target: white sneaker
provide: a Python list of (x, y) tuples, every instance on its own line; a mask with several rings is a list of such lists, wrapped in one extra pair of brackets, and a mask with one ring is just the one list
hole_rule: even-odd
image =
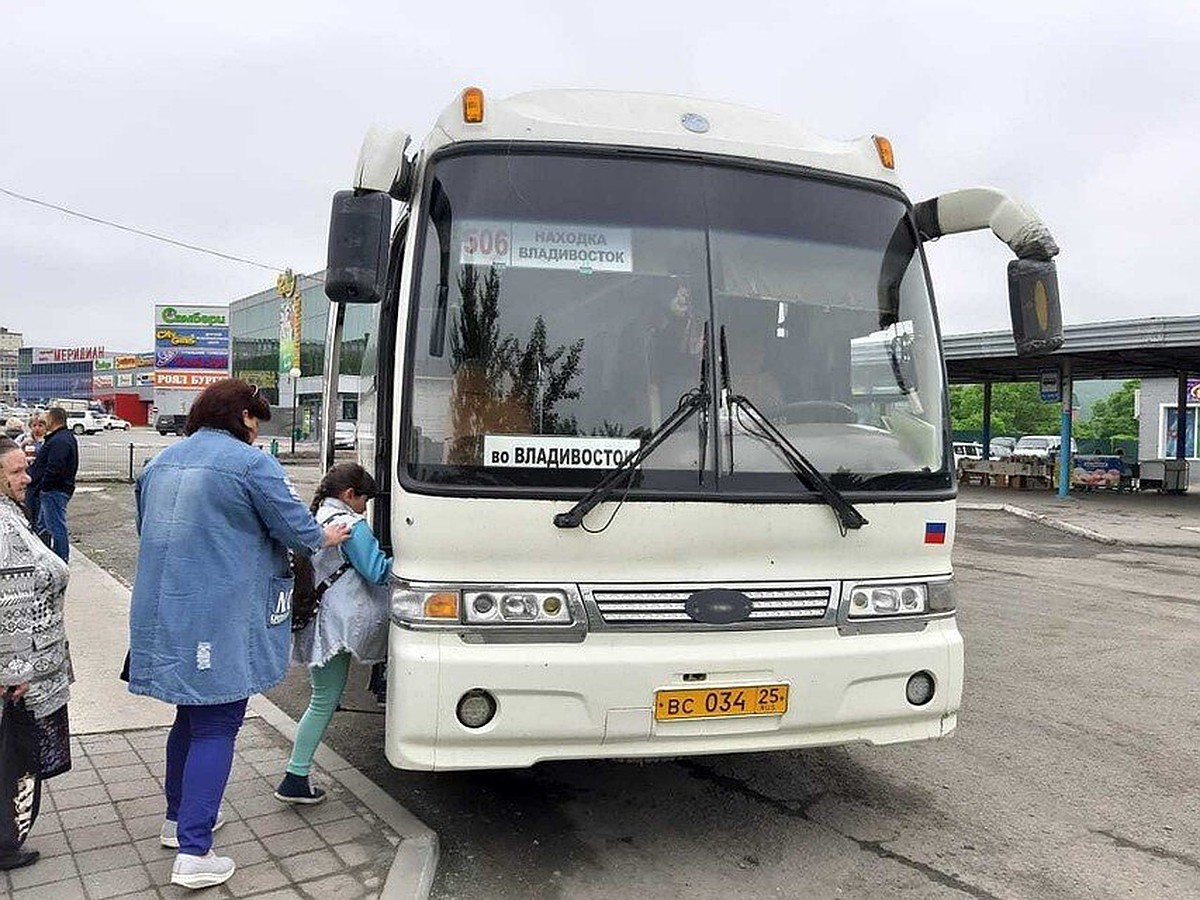
[(178, 854), (175, 859), (170, 879), (171, 883), (191, 889), (200, 889), (222, 884), (230, 879), (236, 868), (232, 858), (218, 856), (210, 850), (205, 856)]
[[(178, 849), (179, 845), (178, 834), (178, 827), (177, 822), (165, 819), (160, 834), (160, 842), (161, 846), (169, 848)], [(219, 811), (217, 818), (212, 830), (215, 834), (225, 823), (225, 819), (222, 812)]]

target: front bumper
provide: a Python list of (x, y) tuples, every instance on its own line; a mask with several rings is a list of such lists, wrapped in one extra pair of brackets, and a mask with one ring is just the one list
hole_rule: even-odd
[[(881, 744), (937, 738), (953, 731), (962, 691), (963, 648), (953, 616), (929, 621), (921, 631), (844, 635), (835, 627), (750, 632), (694, 633), (591, 633), (580, 643), (469, 643), (453, 632), (408, 630), (391, 625), (385, 750), (390, 763), (402, 769), (433, 770), (522, 767), (553, 759), (672, 756), (773, 750), (856, 742)], [(777, 683), (790, 685), (789, 708), (784, 715), (660, 722), (654, 719), (654, 694), (660, 689), (744, 686)], [(464, 727), (455, 716), (460, 696), (477, 687), (495, 696), (498, 710), (492, 722), (477, 730)], [(929, 704), (914, 708), (905, 698), (907, 678), (919, 670), (933, 674), (937, 690)]]

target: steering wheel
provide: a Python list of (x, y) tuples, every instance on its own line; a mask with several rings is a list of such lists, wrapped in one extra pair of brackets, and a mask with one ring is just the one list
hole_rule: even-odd
[(790, 424), (815, 423), (840, 423), (851, 424), (857, 422), (857, 414), (852, 407), (842, 402), (816, 400), (818, 401), (798, 401), (783, 405), (780, 411), (780, 419), (784, 422)]

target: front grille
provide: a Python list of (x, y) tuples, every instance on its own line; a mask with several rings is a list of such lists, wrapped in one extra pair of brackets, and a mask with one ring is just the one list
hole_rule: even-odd
[(751, 602), (750, 619), (723, 626), (704, 625), (693, 620), (685, 610), (686, 601), (693, 592), (717, 585), (688, 587), (636, 588), (600, 586), (585, 588), (584, 592), (603, 625), (618, 627), (648, 627), (696, 626), (705, 628), (784, 627), (821, 624), (830, 613), (831, 599), (834, 594), (832, 584), (763, 586), (719, 585), (743, 593)]

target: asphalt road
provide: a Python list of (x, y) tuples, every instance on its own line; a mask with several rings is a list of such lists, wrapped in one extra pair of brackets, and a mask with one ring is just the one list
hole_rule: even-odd
[[(344, 703), (366, 710), (336, 715), (328, 743), (440, 833), (443, 851), (435, 898), (560, 898), (956, 897), (999, 898), (1200, 897), (1200, 683), (1195, 662), (1200, 641), (1200, 556), (1129, 551), (1103, 546), (998, 512), (962, 512), (955, 555), (961, 626), (967, 642), (966, 686), (957, 734), (943, 741), (879, 748), (860, 746), (780, 753), (697, 758), (644, 764), (609, 762), (543, 764), (530, 770), (432, 775), (395, 772), (381, 755), (382, 718), (358, 684)], [(73, 536), (92, 557), (128, 581), (135, 561), (129, 486), (107, 485), (74, 498), (69, 515)], [(308, 699), (302, 673), (295, 673), (269, 696), (295, 717)], [(299, 470), (302, 494), (316, 474)]]

